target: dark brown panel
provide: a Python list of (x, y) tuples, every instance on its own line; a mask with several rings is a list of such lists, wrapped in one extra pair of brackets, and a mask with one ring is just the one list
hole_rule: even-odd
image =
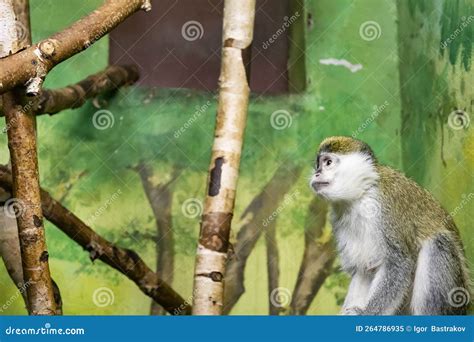
[[(133, 63), (139, 65), (141, 76), (142, 85), (175, 88), (191, 88), (209, 90), (216, 90), (220, 66), (220, 51), (222, 32), (222, 20), (223, 0), (154, 0), (152, 11), (147, 13), (141, 12), (134, 15), (110, 34), (110, 64)], [(257, 7), (254, 40), (252, 51), (251, 78), (252, 91), (271, 94), (288, 92), (287, 74), (288, 46), (287, 32), (281, 33), (273, 43), (268, 44), (268, 40), (281, 28), (288, 14), (288, 0), (257, 0)]]

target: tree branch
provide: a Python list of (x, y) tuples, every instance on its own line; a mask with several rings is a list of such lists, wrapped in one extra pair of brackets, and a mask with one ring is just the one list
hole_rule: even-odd
[(40, 91), (42, 81), (48, 72), (56, 65), (76, 54), (86, 49), (138, 10), (143, 9), (147, 11), (151, 9), (150, 0), (107, 0), (102, 6), (64, 30), (28, 48), (13, 55), (0, 59), (0, 95), (20, 85), (28, 85), (27, 95), (37, 95)]
[[(191, 313), (191, 308), (189, 304), (167, 284), (160, 279), (145, 263), (134, 251), (128, 249), (120, 248), (102, 237), (95, 232), (81, 220), (66, 208), (50, 196), (48, 192), (41, 190), (41, 200), (44, 216), (77, 243), (90, 253), (91, 260), (99, 259), (120, 272), (136, 283), (140, 290), (153, 299), (162, 306), (170, 313), (174, 315), (185, 315)], [(11, 191), (12, 181), (11, 174), (8, 168), (4, 166), (0, 166), (0, 186), (7, 191)]]
[[(47, 250), (41, 205), (38, 166), (36, 132), (36, 119), (30, 108), (24, 106), (24, 87), (19, 87), (3, 94), (3, 98), (8, 140), (12, 169), (12, 191), (15, 203), (15, 211), (14, 216), (17, 222), (23, 272), (24, 284), (28, 284), (26, 290), (29, 315), (52, 315), (56, 313), (56, 306), (48, 259), (49, 255)], [(20, 48), (31, 43), (31, 34), (29, 24), (29, 0), (13, 1), (0, 0), (2, 11), (0, 15), (3, 27), (15, 27), (19, 24), (23, 26), (25, 34), (25, 40), (20, 40), (18, 36), (10, 35), (4, 40), (12, 48)], [(1, 57), (7, 51), (1, 50)], [(18, 51), (10, 50), (12, 54)]]
[[(139, 77), (137, 66), (130, 65), (128, 66), (109, 66), (105, 69), (95, 74), (91, 75), (77, 83), (63, 88), (48, 90), (42, 90), (39, 95), (30, 99), (26, 104), (37, 116), (47, 114), (52, 115), (64, 110), (77, 108), (83, 105), (87, 100), (95, 97), (101, 94), (112, 92), (123, 86), (135, 83)], [(0, 116), (4, 116), (2, 108), (0, 100)]]

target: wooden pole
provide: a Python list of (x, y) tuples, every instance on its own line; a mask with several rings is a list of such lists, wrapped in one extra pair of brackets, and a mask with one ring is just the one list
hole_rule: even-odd
[[(29, 315), (54, 315), (56, 310), (53, 287), (50, 275), (47, 249), (45, 239), (39, 184), (35, 123), (35, 117), (30, 108), (24, 105), (25, 88), (16, 88), (3, 95), (3, 102), (12, 168), (13, 184), (13, 199), (15, 203), (15, 214), (18, 226), (24, 281), (26, 287)], [(28, 0), (17, 1), (3, 0), (1, 4), (3, 21), (3, 26), (15, 28), (15, 33), (10, 36), (12, 40), (8, 47), (8, 53), (14, 53), (32, 43), (28, 17), (29, 9)], [(8, 43), (8, 38), (3, 40)], [(7, 53), (4, 49), (3, 56)]]
[(209, 172), (208, 185), (208, 190), (203, 213), (195, 266), (193, 300), (193, 314), (200, 315), (221, 315), (223, 308), (223, 297), (225, 268), (229, 243), (230, 226), (233, 213), (240, 160), (248, 107), (249, 88), (245, 57), (252, 43), (255, 12), (255, 0), (226, 0), (224, 5), (222, 64), (221, 63), (219, 104), (216, 122), (215, 135)]

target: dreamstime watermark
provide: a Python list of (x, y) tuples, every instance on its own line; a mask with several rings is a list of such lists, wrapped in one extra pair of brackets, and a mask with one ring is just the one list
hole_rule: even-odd
[(355, 138), (367, 128), (388, 106), (390, 102), (386, 101), (381, 105), (379, 106), (374, 106), (374, 108), (371, 114), (356, 130), (352, 132), (351, 137)]
[(272, 221), (276, 219), (279, 214), (289, 205), (295, 201), (296, 199), (300, 194), (298, 190), (289, 195), (285, 195), (284, 199), (281, 205), (280, 205), (266, 218), (262, 221), (262, 226), (267, 227)]
[(181, 34), (184, 39), (188, 41), (194, 41), (198, 40), (202, 38), (204, 34), (204, 29), (201, 23), (197, 21), (193, 20), (184, 23), (181, 29)]
[(459, 130), (468, 128), (470, 124), (470, 117), (468, 113), (462, 110), (455, 110), (450, 113), (448, 117), (448, 124), (451, 129), (455, 130)]
[(203, 206), (202, 202), (198, 199), (194, 198), (189, 198), (183, 202), (182, 207), (181, 205), (181, 210), (184, 216), (188, 218), (195, 218), (201, 215), (203, 211)]
[[(94, 36), (84, 42), (83, 48), (86, 49), (104, 36), (110, 31), (110, 25), (103, 25), (97, 32)], [(121, 11), (117, 11), (108, 21), (114, 23), (121, 22), (125, 19), (127, 14), (126, 13)], [(148, 0), (143, 2), (143, 4), (141, 8), (147, 12), (151, 10), (151, 2)]]
[(276, 111), (272, 113), (270, 119), (270, 123), (273, 128), (277, 130), (283, 130), (287, 128), (291, 127), (293, 119), (292, 116), (289, 111), (281, 109)]
[(287, 288), (283, 287), (279, 287), (273, 289), (270, 294), (270, 300), (273, 306), (281, 308), (287, 306), (291, 303), (292, 295), (291, 291)]
[(262, 48), (266, 50), (269, 46), (275, 42), (280, 36), (284, 34), (289, 27), (297, 20), (300, 15), (301, 14), (297, 11), (290, 17), (286, 16), (284, 17), (284, 21), (280, 28), (279, 27), (272, 36), (268, 39), (262, 43)]
[(87, 225), (92, 225), (112, 204), (122, 195), (122, 191), (123, 190), (119, 189), (113, 193), (91, 216), (86, 220)]
[(458, 308), (463, 307), (468, 305), (470, 301), (470, 295), (469, 291), (465, 288), (460, 287), (456, 287), (456, 288), (451, 289), (449, 293), (448, 294), (448, 298), (449, 304), (453, 307)]
[(4, 212), (5, 216), (9, 217), (10, 218), (16, 218), (21, 216), (24, 212), (26, 208), (26, 206), (24, 202), (20, 199), (14, 198), (9, 198), (5, 203), (3, 207)]
[(110, 288), (106, 287), (99, 287), (93, 292), (92, 296), (92, 300), (94, 304), (98, 307), (104, 307), (108, 306), (113, 305), (115, 298), (114, 293)]
[(2, 313), (6, 310), (21, 296), (25, 293), (27, 289), (31, 284), (31, 283), (32, 282), (28, 281), (24, 283), (14, 295), (10, 296), (7, 300), (0, 308), (0, 313)]
[(362, 216), (368, 219), (371, 219), (376, 217), (379, 213), (381, 209), (379, 202), (374, 198), (368, 198), (364, 199), (360, 205), (360, 211)]
[(474, 21), (474, 16), (470, 14), (470, 16), (466, 18), (465, 16), (461, 17), (461, 22), (455, 30), (451, 33), (449, 37), (444, 40), (440, 45), (440, 48), (443, 49), (447, 48), (462, 32), (466, 28)]
[[(21, 107), (20, 111), (24, 114), (30, 113), (31, 112), (33, 108), (35, 103), (33, 100), (29, 100), (26, 104)], [(8, 122), (6, 126), (2, 129), (2, 133), (6, 134), (8, 130), (17, 123), (17, 120), (18, 119), (14, 118)]]
[(44, 323), (44, 327), (34, 328), (17, 328), (10, 326), (5, 329), (5, 334), (8, 335), (85, 335), (85, 328), (53, 328), (50, 323)]
[(173, 311), (173, 315), (178, 316), (176, 315), (181, 315), (189, 308), (192, 303), (194, 297), (192, 296), (190, 296), (182, 303), (176, 308)]
[(445, 224), (458, 214), (459, 212), (463, 210), (466, 205), (474, 198), (474, 193), (470, 192), (469, 194), (462, 194), (461, 197), (462, 198), (460, 203), (444, 218), (443, 223)]
[(17, 36), (18, 41), (23, 43), (27, 38), (29, 33), (28, 28), (20, 21), (16, 20), (15, 23), (15, 28)]
[(108, 110), (102, 109), (94, 113), (93, 117), (92, 118), (92, 122), (94, 127), (99, 130), (105, 130), (110, 128), (114, 126), (115, 120), (113, 113)]
[(362, 39), (366, 41), (372, 41), (380, 38), (382, 34), (381, 26), (380, 26), (378, 22), (374, 21), (367, 21), (363, 23), (362, 23), (359, 28), (359, 34)]
[(23, 215), (25, 211), (29, 208), (35, 209), (37, 206), (32, 204), (28, 204), (24, 201), (20, 199), (16, 198), (8, 198), (10, 199), (6, 200), (3, 206), (4, 213), (6, 217), (13, 218), (17, 218)]
[(206, 104), (205, 104), (201, 106), (197, 106), (195, 111), (191, 117), (179, 128), (174, 132), (174, 137), (177, 139), (190, 127), (194, 124), (193, 123), (199, 119), (203, 113), (205, 113), (210, 106), (211, 106), (211, 102), (207, 100)]

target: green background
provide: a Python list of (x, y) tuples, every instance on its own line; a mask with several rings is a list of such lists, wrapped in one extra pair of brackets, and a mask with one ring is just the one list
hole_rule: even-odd
[[(473, 11), (469, 1), (400, 1), (397, 9), (397, 1), (357, 0), (306, 0), (305, 16), (306, 68), (307, 88), (303, 93), (281, 96), (252, 95), (234, 217), (232, 239), (241, 225), (239, 217), (285, 159), (303, 167), (302, 174), (289, 193), (298, 193), (297, 200), (286, 205), (278, 217), (277, 238), (280, 255), (280, 286), (293, 290), (303, 251), (303, 227), (308, 205), (313, 196), (307, 185), (316, 149), (323, 137), (334, 135), (349, 135), (363, 126), (357, 137), (370, 144), (381, 162), (402, 170), (433, 192), (449, 212), (457, 209), (454, 219), (460, 229), (470, 264), (474, 260), (473, 201), (464, 201), (474, 190), (474, 134), (471, 126), (460, 130), (450, 129), (447, 116), (455, 109), (461, 109), (469, 114), (473, 112), (472, 23), (445, 50), (438, 47)], [(182, 203), (190, 198), (203, 199), (216, 111), (215, 94), (182, 89), (141, 89), (132, 86), (121, 90), (113, 99), (101, 99), (101, 104), (114, 115), (114, 126), (103, 131), (93, 127), (92, 118), (97, 109), (90, 101), (80, 109), (66, 111), (54, 117), (44, 116), (38, 119), (39, 148), (41, 183), (55, 198), (62, 198), (66, 206), (86, 221), (116, 192), (120, 194), (92, 224), (94, 230), (122, 246), (135, 249), (153, 269), (156, 261), (154, 242), (148, 237), (156, 231), (153, 215), (137, 174), (129, 168), (142, 160), (152, 163), (155, 183), (166, 181), (174, 167), (183, 170), (173, 189), (173, 222), (176, 246), (173, 288), (185, 298), (191, 297), (195, 250), (200, 218), (189, 218), (182, 214)], [(132, 282), (100, 262), (91, 263), (86, 252), (48, 222), (46, 229), (52, 275), (61, 289), (65, 314), (149, 314), (150, 300)], [(47, 37), (92, 11), (101, 2), (94, 0), (70, 0), (66, 2), (31, 0), (33, 41)], [(248, 260), (245, 275), (246, 291), (233, 310), (232, 314), (268, 314), (265, 243), (261, 238)], [(108, 38), (104, 37), (84, 52), (59, 65), (48, 75), (46, 86), (52, 88), (68, 85), (104, 68), (108, 59)], [(339, 308), (337, 298), (344, 294), (346, 279), (335, 273), (321, 289), (307, 314), (336, 314)], [(97, 288), (105, 286), (113, 290), (114, 303), (106, 307), (94, 306), (92, 295)], [(2, 264), (0, 272), (0, 303), (6, 302), (16, 291)], [(273, 129), (270, 116), (279, 109), (291, 113), (291, 126), (281, 130)], [(370, 41), (362, 39), (358, 29), (367, 21), (376, 21), (380, 27), (380, 37)], [(319, 64), (319, 60), (327, 58), (345, 59), (363, 67), (354, 74), (344, 67)], [(208, 100), (212, 104), (178, 139), (172, 135)], [(22, 300), (18, 298), (3, 314), (26, 314)], [(0, 163), (8, 162), (6, 138), (4, 133), (0, 138)], [(385, 104), (384, 109), (371, 121), (374, 110)], [(191, 43), (183, 39), (183, 44), (198, 44), (199, 40)]]

